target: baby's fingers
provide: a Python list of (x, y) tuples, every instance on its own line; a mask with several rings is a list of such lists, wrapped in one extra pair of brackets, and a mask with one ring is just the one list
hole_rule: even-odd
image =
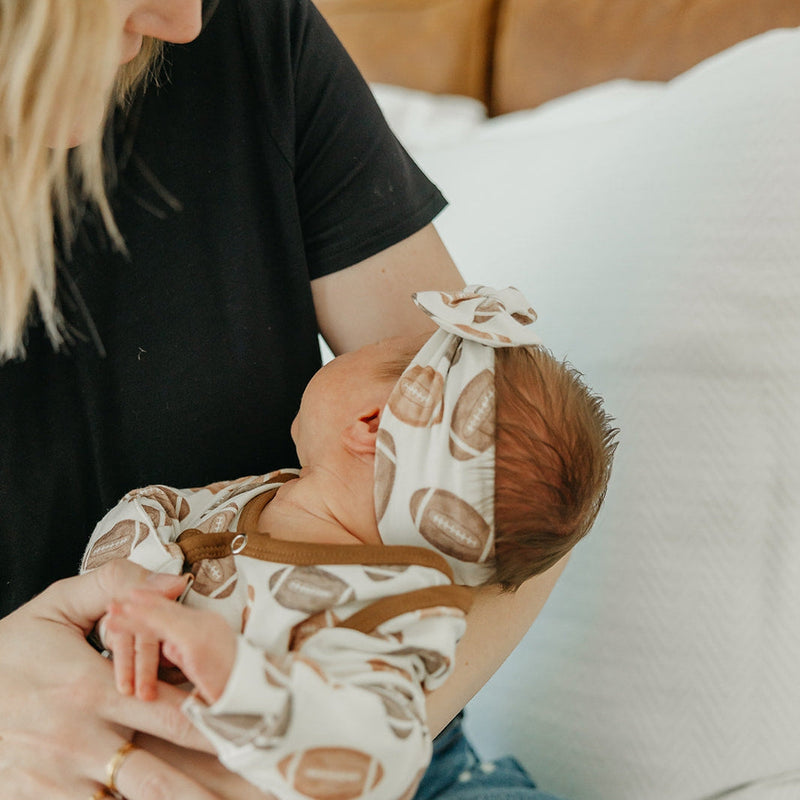
[(185, 619), (186, 615), (191, 615), (192, 611), (177, 603), (153, 592), (136, 590), (125, 600), (111, 604), (106, 628), (135, 635), (146, 636), (155, 641), (173, 640), (192, 634), (192, 624)]
[(213, 702), (222, 693), (235, 660), (236, 650), (236, 637), (224, 619), (218, 614), (208, 611), (187, 608), (153, 594), (141, 593), (137, 591), (132, 594), (129, 602), (120, 604), (121, 615), (114, 623), (121, 630), (138, 631), (140, 635), (145, 633), (162, 642), (164, 655), (173, 662), (198, 689), (208, 702)]
[(103, 619), (103, 642), (106, 648), (113, 653), (113, 662), (116, 688), (119, 692), (126, 695), (134, 694), (135, 653), (134, 637), (128, 632), (115, 629), (112, 623), (108, 624), (112, 617), (108, 615)]
[(113, 654), (115, 681), (118, 689), (121, 693), (129, 695), (135, 694), (138, 698), (145, 700), (154, 700), (157, 696), (157, 678), (160, 655), (160, 643), (157, 637), (127, 618), (122, 604), (113, 601), (104, 620), (104, 641)]
[(157, 690), (158, 672), (160, 657), (160, 642), (148, 635), (137, 635), (135, 641), (135, 684), (136, 696), (143, 700), (155, 700), (158, 694)]

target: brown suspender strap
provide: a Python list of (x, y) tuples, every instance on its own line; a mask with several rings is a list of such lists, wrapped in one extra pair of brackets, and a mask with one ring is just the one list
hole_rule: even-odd
[(433, 568), (453, 579), (452, 570), (443, 557), (433, 551), (413, 546), (356, 545), (324, 545), (275, 539), (267, 534), (255, 532), (238, 533), (233, 532), (208, 533), (189, 528), (178, 537), (177, 542), (183, 551), (186, 563), (190, 567), (199, 560), (223, 558), (233, 553), (272, 562), (302, 566), (345, 564), (358, 564), (370, 566), (400, 566), (411, 565)]
[(186, 565), (190, 567), (196, 562), (206, 559), (216, 559), (231, 555), (231, 542), (237, 534), (230, 532), (208, 533), (194, 529), (188, 529), (178, 536), (177, 542), (184, 554)]
[(472, 606), (472, 593), (468, 587), (457, 585), (424, 588), (403, 594), (390, 596), (377, 601), (339, 623), (336, 627), (353, 629), (363, 633), (371, 633), (385, 622), (406, 613), (422, 609), (445, 606), (461, 609), (465, 614)]

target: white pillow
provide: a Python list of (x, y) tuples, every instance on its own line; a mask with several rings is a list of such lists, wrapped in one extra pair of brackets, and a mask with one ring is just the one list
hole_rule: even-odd
[(455, 95), (434, 95), (421, 91), (386, 84), (372, 83), (371, 89), (387, 121), (395, 134), (408, 149), (445, 145), (465, 139), (487, 120), (487, 108), (475, 98)]
[(470, 732), (486, 757), (511, 752), (520, 757), (543, 788), (572, 800), (697, 800), (742, 785), (731, 799), (800, 798), (800, 344), (800, 33), (780, 30), (738, 45), (662, 87), (644, 87), (635, 102), (599, 115), (604, 88), (591, 92), (592, 111), (583, 115), (575, 97), (568, 116), (553, 117), (555, 106), (482, 123), (458, 142), (410, 148), (452, 202), (437, 226), (468, 281), (519, 285), (539, 312), (541, 335), (558, 356), (567, 356), (606, 399), (623, 432), (610, 492), (596, 529), (577, 549), (549, 604), (518, 650), (473, 703), (468, 718)]

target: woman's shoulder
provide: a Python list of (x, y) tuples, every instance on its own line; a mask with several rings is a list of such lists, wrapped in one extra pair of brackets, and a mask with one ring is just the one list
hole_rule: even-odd
[(206, 22), (206, 28), (211, 29), (219, 24), (218, 19), (231, 18), (237, 19), (241, 25), (240, 33), (247, 38), (256, 37), (274, 40), (282, 38), (295, 38), (304, 34), (308, 25), (314, 25), (323, 19), (311, 0), (219, 0)]
[[(331, 77), (331, 63), (345, 64), (348, 60), (348, 56), (328, 24), (310, 0), (220, 0), (206, 22), (203, 32), (196, 42), (186, 47), (181, 45), (175, 48), (185, 58), (212, 60), (224, 69), (222, 61), (239, 51), (246, 60), (256, 80), (280, 87), (283, 83), (295, 88), (295, 82), (313, 79), (318, 71), (320, 82), (326, 76)], [(281, 100), (270, 93), (265, 98), (272, 104)]]

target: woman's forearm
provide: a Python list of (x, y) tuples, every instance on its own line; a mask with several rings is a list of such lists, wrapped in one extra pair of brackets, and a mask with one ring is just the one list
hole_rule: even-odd
[(492, 587), (482, 587), (475, 590), (474, 603), (467, 617), (467, 629), (458, 646), (456, 658), (456, 669), (444, 684), (427, 698), (429, 729), (436, 736), (479, 690), (501, 665), (527, 631), (543, 607), (567, 562), (566, 556), (549, 570), (530, 579), (514, 593), (503, 593)]
[(222, 800), (263, 800), (267, 796), (252, 784), (223, 766), (216, 756), (179, 747), (164, 740), (140, 733), (136, 735), (135, 743), (155, 755), (162, 761), (169, 764), (184, 773), (192, 775), (193, 779)]

